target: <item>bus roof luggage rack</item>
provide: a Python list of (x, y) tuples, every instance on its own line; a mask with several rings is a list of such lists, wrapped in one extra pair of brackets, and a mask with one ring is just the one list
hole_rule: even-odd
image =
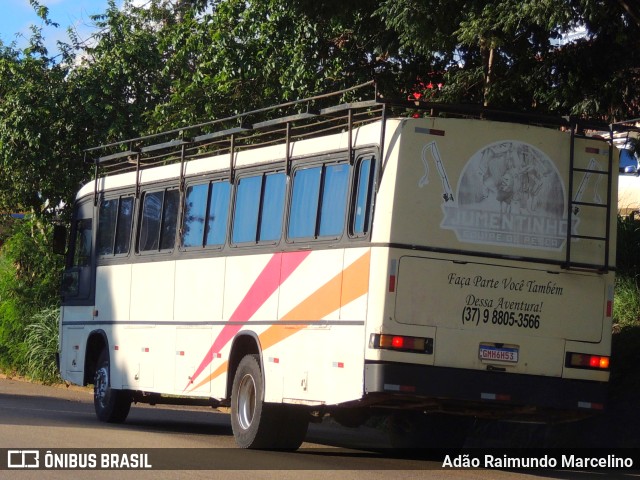
[[(347, 89), (272, 106), (186, 127), (103, 145), (85, 150), (85, 162), (96, 165), (96, 174), (109, 175), (198, 158), (244, 149), (288, 142), (349, 130), (380, 119), (384, 105), (375, 100), (375, 92), (368, 101), (360, 98), (362, 88), (375, 86), (371, 81)], [(335, 106), (336, 100), (345, 102)]]
[[(231, 182), (235, 175), (235, 158), (237, 152), (246, 149), (286, 143), (286, 157), (287, 173), (290, 173), (290, 142), (348, 131), (350, 150), (352, 145), (351, 134), (354, 128), (383, 118), (384, 104), (376, 101), (375, 91), (371, 100), (361, 100), (359, 90), (374, 86), (374, 82), (370, 81), (351, 88), (255, 110), (232, 116), (174, 130), (99, 146), (85, 150), (85, 162), (94, 164), (95, 194), (94, 203), (98, 203), (97, 184), (98, 178), (119, 173), (136, 171), (136, 195), (140, 190), (140, 171), (149, 167), (181, 163), (180, 175), (184, 181), (184, 164), (186, 160), (229, 154)], [(353, 99), (335, 106), (336, 100), (343, 101)]]

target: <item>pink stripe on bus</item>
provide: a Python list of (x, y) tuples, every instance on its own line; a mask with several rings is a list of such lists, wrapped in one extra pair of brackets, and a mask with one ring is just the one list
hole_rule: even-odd
[[(247, 322), (311, 252), (306, 250), (301, 252), (281, 253), (274, 254), (252, 285), (245, 296), (229, 319), (229, 321), (242, 322)], [(214, 357), (213, 352), (219, 352), (233, 338), (242, 327), (242, 324), (225, 325), (199, 366), (191, 377), (193, 382), (212, 361)], [(188, 388), (191, 383), (190, 381), (184, 390)]]

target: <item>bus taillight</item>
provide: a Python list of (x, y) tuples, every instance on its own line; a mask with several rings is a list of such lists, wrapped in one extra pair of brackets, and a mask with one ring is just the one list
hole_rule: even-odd
[(568, 367), (575, 368), (599, 370), (609, 370), (610, 361), (610, 357), (606, 356), (593, 355), (568, 352), (566, 356), (566, 360), (565, 365)]
[(382, 349), (386, 349), (407, 352), (431, 354), (433, 353), (433, 339), (431, 338), (405, 336), (382, 334), (371, 334), (369, 344), (369, 348)]

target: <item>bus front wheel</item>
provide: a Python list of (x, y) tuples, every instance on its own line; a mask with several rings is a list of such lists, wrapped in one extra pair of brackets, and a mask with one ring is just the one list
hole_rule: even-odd
[(295, 450), (300, 446), (306, 434), (308, 423), (308, 413), (303, 409), (290, 405), (273, 404), (264, 402), (264, 383), (258, 355), (247, 355), (240, 361), (233, 381), (231, 401), (231, 422), (235, 440), (238, 446), (242, 448), (261, 449), (280, 449)]
[(111, 388), (110, 375), (110, 361), (108, 349), (104, 348), (99, 355), (94, 376), (94, 407), (97, 418), (101, 421), (111, 423), (120, 423), (124, 422), (130, 410), (131, 404), (131, 396), (129, 392), (124, 390), (119, 390)]

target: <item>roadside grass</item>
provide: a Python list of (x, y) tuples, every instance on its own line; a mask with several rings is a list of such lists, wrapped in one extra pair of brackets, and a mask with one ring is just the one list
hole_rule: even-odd
[(58, 328), (59, 308), (55, 307), (50, 307), (39, 311), (33, 316), (32, 321), (26, 327), (25, 343), (26, 345), (26, 373), (28, 377), (46, 384), (56, 383), (61, 381), (57, 368), (55, 360), (55, 356), (58, 350)]
[[(622, 395), (625, 391), (634, 392), (640, 392), (640, 277), (629, 274), (619, 274), (616, 279), (616, 283), (613, 314), (612, 360), (610, 385), (611, 395), (615, 396)], [(635, 267), (627, 270), (634, 271)]]
[(613, 316), (614, 322), (613, 329), (613, 333), (616, 334), (627, 328), (631, 328), (640, 326), (640, 286), (638, 285), (639, 277), (631, 276), (618, 275), (616, 279), (615, 294)]

